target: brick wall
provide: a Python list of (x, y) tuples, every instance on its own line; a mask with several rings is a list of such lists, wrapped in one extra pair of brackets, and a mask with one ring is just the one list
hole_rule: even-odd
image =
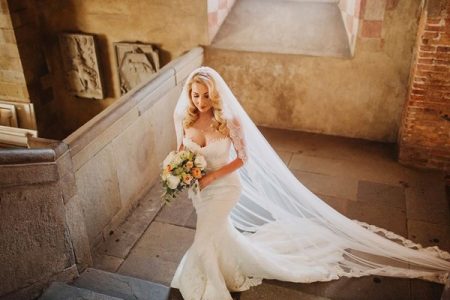
[(440, 0), (430, 0), (422, 12), (417, 38), (415, 53), (411, 69), (409, 93), (404, 108), (398, 142), (399, 148), (399, 161), (404, 164), (419, 167), (445, 170), (450, 172), (450, 1)]

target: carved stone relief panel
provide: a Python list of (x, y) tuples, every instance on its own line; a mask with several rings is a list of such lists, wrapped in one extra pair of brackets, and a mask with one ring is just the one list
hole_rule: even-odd
[(120, 86), (121, 94), (125, 94), (133, 88), (151, 78), (160, 68), (159, 56), (157, 49), (154, 49), (152, 45), (148, 44), (132, 43), (115, 43), (116, 54), (118, 65), (118, 71), (120, 82)]
[(104, 95), (101, 81), (94, 36), (85, 34), (66, 34), (59, 34), (59, 43), (63, 61), (63, 68), (68, 89), (70, 93), (76, 96), (86, 98), (103, 99)]

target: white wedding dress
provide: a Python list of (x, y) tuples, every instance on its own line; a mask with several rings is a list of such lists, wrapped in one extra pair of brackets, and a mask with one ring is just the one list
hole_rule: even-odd
[[(343, 255), (338, 245), (331, 244), (333, 232), (304, 219), (303, 224), (277, 221), (267, 223), (251, 234), (243, 234), (234, 227), (229, 214), (239, 200), (242, 188), (238, 172), (233, 172), (218, 179), (200, 191), (193, 188), (188, 191), (188, 195), (192, 199), (197, 215), (196, 233), (193, 243), (184, 255), (175, 273), (170, 287), (179, 288), (185, 300), (213, 300), (232, 299), (229, 291), (243, 291), (261, 283), (263, 278), (295, 282), (328, 281), (347, 274), (338, 264)], [(232, 142), (230, 138), (215, 139), (203, 148), (185, 136), (183, 143), (187, 149), (204, 156), (207, 162), (206, 172), (219, 168), (230, 161), (230, 149)]]
[(212, 68), (202, 67), (189, 74), (187, 81), (196, 72), (203, 72), (214, 78), (221, 96), (231, 136), (213, 140), (203, 147), (183, 135), (182, 124), (188, 101), (187, 89), (183, 89), (174, 114), (178, 147), (182, 144), (188, 149), (204, 156), (207, 162), (206, 172), (215, 170), (228, 163), (236, 156), (244, 160), (244, 166), (216, 180), (201, 190), (191, 188), (188, 192), (197, 214), (196, 232), (193, 243), (181, 259), (170, 286), (179, 289), (185, 300), (215, 300), (232, 299), (229, 291), (243, 291), (261, 283), (263, 278), (294, 282), (328, 281), (342, 277), (355, 277), (375, 275), (426, 279), (444, 283), (450, 270), (450, 254), (435, 247), (425, 248), (396, 234), (375, 226), (349, 219), (337, 212), (300, 183), (281, 160), (243, 110), (221, 77)]
[[(273, 223), (262, 227), (255, 234), (245, 235), (235, 229), (230, 218), (230, 212), (238, 201), (241, 191), (241, 186), (238, 172), (233, 172), (218, 179), (200, 191), (193, 189), (189, 190), (189, 195), (193, 202), (197, 215), (197, 223), (194, 242), (182, 258), (170, 286), (180, 289), (184, 299), (210, 300), (232, 299), (229, 291), (243, 291), (262, 282), (262, 278), (301, 282), (307, 282), (329, 280), (338, 278), (336, 274), (329, 273), (327, 268), (323, 268), (315, 262), (314, 257), (318, 252), (315, 248), (308, 249), (308, 238), (312, 238), (305, 232), (300, 232), (310, 229), (298, 228), (297, 239), (306, 237), (304, 249), (291, 248), (292, 245), (276, 245), (276, 236), (290, 234), (285, 232), (279, 232), (282, 228)], [(204, 147), (201, 147), (190, 139), (185, 137), (183, 141), (185, 147), (204, 156), (207, 162), (206, 172), (217, 169), (229, 162), (230, 147), (232, 143), (230, 138), (222, 138), (214, 140)], [(328, 251), (326, 262), (322, 260), (320, 264), (335, 263), (339, 260), (340, 254), (333, 252), (331, 248), (322, 248), (320, 252)], [(299, 270), (292, 267), (296, 265), (305, 266)], [(326, 243), (326, 236), (319, 237)]]

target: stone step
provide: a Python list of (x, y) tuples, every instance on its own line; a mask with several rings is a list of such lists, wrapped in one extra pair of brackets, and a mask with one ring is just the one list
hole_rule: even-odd
[(69, 285), (63, 282), (52, 282), (50, 286), (43, 294), (38, 300), (62, 300), (60, 299), (69, 300), (76, 300), (80, 299), (87, 300), (119, 300), (123, 299), (99, 293), (89, 290)]
[(72, 284), (78, 287), (88, 289), (103, 294), (128, 300), (142, 300), (147, 299), (158, 300), (169, 299), (170, 288), (163, 285), (136, 278), (115, 273), (112, 273), (92, 268), (88, 268), (85, 272), (82, 273), (80, 277), (75, 280)]

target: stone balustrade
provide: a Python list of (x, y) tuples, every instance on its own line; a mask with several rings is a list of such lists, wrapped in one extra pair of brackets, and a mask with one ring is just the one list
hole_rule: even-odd
[(62, 141), (55, 141), (35, 138), (31, 140), (32, 149), (0, 149), (0, 271), (0, 297), (7, 299), (31, 299), (37, 296), (50, 281), (57, 280), (68, 281), (78, 276), (79, 272), (92, 264), (92, 254), (95, 248), (101, 245), (110, 232), (123, 222), (140, 198), (148, 192), (151, 186), (159, 180), (160, 163), (168, 152), (177, 146), (173, 121), (173, 110), (187, 75), (195, 68), (201, 65), (203, 58), (203, 48), (195, 48), (165, 66), (147, 82), (137, 87), (119, 99)]

